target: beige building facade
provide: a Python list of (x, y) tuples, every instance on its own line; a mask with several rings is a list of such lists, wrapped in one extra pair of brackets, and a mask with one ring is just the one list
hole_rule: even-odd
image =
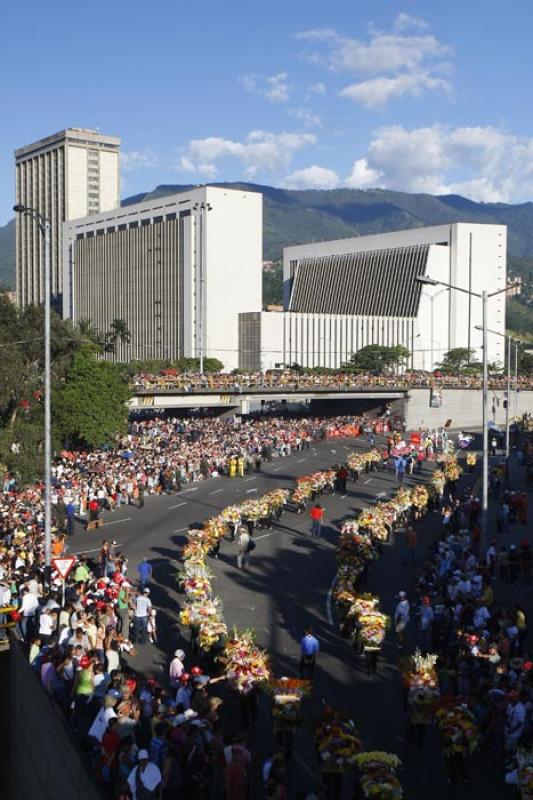
[[(96, 131), (82, 128), (68, 128), (15, 151), (16, 173), (16, 203), (32, 208), (51, 221), (51, 292), (54, 305), (61, 308), (63, 291), (62, 246), (62, 226), (65, 221), (109, 211), (120, 206), (120, 180), (119, 165), (120, 139), (103, 135)], [(17, 214), (16, 227), (16, 273), (17, 303), (22, 306), (41, 303), (43, 299), (44, 242), (37, 223), (30, 215)]]

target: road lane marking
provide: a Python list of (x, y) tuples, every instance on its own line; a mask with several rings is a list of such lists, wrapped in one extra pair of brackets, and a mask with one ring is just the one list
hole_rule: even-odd
[(270, 531), (272, 532), (258, 536), (254, 536), (252, 537), (254, 541), (257, 541), (261, 539), (266, 538), (276, 533), (278, 531)]
[(247, 478), (243, 481), (245, 482), (249, 482), (252, 481), (256, 479), (256, 476), (252, 476), (252, 477)]
[[(67, 554), (73, 556), (90, 553), (96, 552), (100, 552), (101, 548), (101, 547), (93, 549), (83, 550), (72, 552), (68, 549), (68, 545), (67, 548)], [(123, 545), (119, 543), (115, 546), (120, 547)]]
[(180, 503), (179, 503), (175, 505), (169, 507), (169, 510), (184, 506), (184, 505), (188, 504), (185, 501)]
[(107, 527), (113, 525), (122, 523), (127, 521), (131, 521), (132, 518), (123, 518), (125, 519), (110, 521), (112, 522), (105, 522), (103, 527)]
[(298, 459), (296, 463), (303, 463), (306, 459), (304, 458), (300, 458), (302, 459)]
[(332, 581), (329, 589), (327, 594), (326, 603), (326, 609), (328, 621), (330, 625), (333, 625), (332, 600), (333, 591), (335, 586), (337, 582), (337, 575), (335, 575)]
[(336, 454), (337, 450), (333, 449), (331, 449), (331, 453), (334, 454)]
[(179, 533), (184, 532), (188, 530), (188, 526), (177, 529), (172, 533)]
[(370, 483), (373, 480), (370, 478), (364, 481), (364, 483), (365, 485)]
[(347, 494), (343, 495), (342, 494), (341, 499), (344, 499), (348, 496), (346, 495)]
[(195, 488), (189, 488), (182, 491), (182, 493), (190, 492), (194, 492), (198, 490), (198, 487), (193, 487)]
[(209, 494), (211, 495), (219, 493), (220, 493), (224, 490), (221, 488), (218, 489), (213, 491), (212, 490)]
[(253, 493), (258, 491), (258, 489), (256, 488), (252, 488), (247, 490), (246, 489), (246, 493)]
[(273, 472), (279, 472), (282, 468), (283, 467), (280, 467), (273, 469)]

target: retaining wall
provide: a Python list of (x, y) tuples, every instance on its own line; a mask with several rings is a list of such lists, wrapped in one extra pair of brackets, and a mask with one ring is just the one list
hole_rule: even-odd
[[(405, 403), (406, 413), (406, 420), (408, 429), (417, 429), (421, 427), (441, 427), (448, 419), (452, 419), (452, 428), (478, 428), (482, 426), (482, 390), (452, 389), (442, 389), (442, 405), (438, 408), (430, 407), (430, 401), (431, 393), (429, 389), (410, 389)], [(505, 391), (489, 391), (489, 418), (501, 426), (505, 425), (506, 410), (504, 407)], [(516, 415), (520, 416), (525, 412), (533, 412), (533, 391), (519, 391), (517, 395), (517, 408)], [(515, 415), (515, 395), (511, 390), (510, 412), (511, 418)]]

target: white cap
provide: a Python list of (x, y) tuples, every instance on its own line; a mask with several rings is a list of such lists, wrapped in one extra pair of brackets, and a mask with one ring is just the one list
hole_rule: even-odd
[(184, 658), (185, 658), (185, 654), (183, 650), (179, 649), (174, 652), (175, 657), (181, 660)]
[(398, 594), (398, 598), (401, 599), (405, 599), (407, 596), (405, 591), (400, 591)]
[(139, 761), (144, 760), (148, 760), (149, 758), (149, 752), (145, 749), (141, 749), (138, 753), (138, 759)]

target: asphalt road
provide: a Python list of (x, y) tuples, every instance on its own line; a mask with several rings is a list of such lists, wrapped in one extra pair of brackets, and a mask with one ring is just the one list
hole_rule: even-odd
[[(376, 676), (368, 676), (362, 659), (339, 634), (335, 611), (330, 594), (336, 570), (335, 548), (338, 538), (337, 521), (396, 490), (394, 472), (363, 475), (357, 483), (348, 482), (347, 495), (326, 496), (322, 501), (327, 513), (321, 540), (310, 539), (310, 517), (286, 511), (272, 532), (256, 532), (257, 547), (251, 555), (250, 571), (243, 572), (236, 569), (236, 545), (224, 541), (218, 561), (209, 560), (216, 575), (213, 591), (222, 598), (227, 626), (254, 627), (260, 645), (268, 649), (276, 676), (297, 674), (300, 640), (307, 624), (311, 624), (321, 644), (312, 696), (304, 702), (304, 721), (296, 737), (289, 778), (289, 798), (301, 791), (317, 790), (320, 784), (312, 739), (313, 722), (320, 714), (324, 702), (349, 711), (360, 727), (366, 750), (379, 749), (397, 753), (405, 764), (401, 776), (409, 800), (512, 797), (504, 787), (501, 761), (489, 753), (481, 753), (476, 759), (472, 784), (464, 788), (447, 786), (437, 731), (430, 727), (423, 751), (407, 741), (398, 663), (399, 654), (392, 635), (387, 636)], [(146, 556), (153, 565), (152, 601), (158, 610), (159, 644), (141, 646), (138, 657), (130, 660), (131, 666), (165, 682), (171, 654), (178, 645), (188, 651), (188, 630), (182, 630), (178, 622), (179, 606), (184, 597), (177, 590), (176, 574), (180, 565), (179, 548), (185, 541), (184, 531), (193, 523), (199, 523), (226, 506), (248, 497), (258, 496), (274, 487), (294, 487), (294, 477), (341, 462), (349, 451), (369, 448), (361, 439), (319, 443), (298, 454), (265, 464), (261, 473), (233, 479), (222, 478), (196, 484), (170, 496), (147, 498), (144, 510), (129, 506), (105, 517), (106, 525), (96, 533), (78, 530), (70, 543), (70, 552), (96, 554), (102, 538), (115, 539), (129, 558), (129, 576), (135, 580), (139, 561)], [(368, 590), (380, 595), (382, 611), (392, 614), (398, 590), (409, 590), (418, 567), (405, 565), (403, 541), (384, 546), (382, 557), (372, 565)], [(261, 698), (260, 723), (250, 740), (255, 756), (255, 796), (260, 797), (260, 767), (272, 744), (269, 698)], [(440, 515), (432, 514), (418, 524), (417, 560), (420, 564), (440, 529)], [(238, 708), (233, 697), (227, 696), (220, 684), (213, 689), (226, 700), (221, 713), (225, 730), (236, 731), (240, 726)], [(407, 652), (416, 646), (416, 632), (412, 622)], [(476, 475), (464, 478), (464, 485), (473, 485)], [(348, 781), (345, 797), (352, 797)]]

